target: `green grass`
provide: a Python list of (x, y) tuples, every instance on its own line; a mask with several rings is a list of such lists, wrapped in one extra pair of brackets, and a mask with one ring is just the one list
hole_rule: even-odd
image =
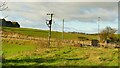
[[(9, 42), (7, 43), (3, 42), (2, 46), (3, 50), (3, 56), (5, 59), (3, 62), (3, 66), (118, 66), (118, 49), (103, 48), (93, 47), (81, 47), (83, 48), (79, 47), (65, 46), (58, 48), (43, 48), (39, 47), (31, 41), (33, 43), (28, 44), (24, 44), (20, 45), (13, 43)], [(19, 41), (14, 41), (17, 42)], [(24, 43), (24, 40), (23, 41)]]
[[(118, 49), (113, 48), (91, 47), (75, 47), (67, 45), (67, 44), (58, 48), (57, 47), (49, 48), (40, 47), (44, 45), (43, 44), (39, 42), (43, 42), (44, 44), (44, 41), (39, 41), (37, 44), (35, 41), (31, 40), (14, 40), (16, 39), (11, 40), (7, 39), (3, 39), (4, 41), (3, 43), (2, 41), (3, 58), (4, 58), (3, 62), (3, 66), (31, 66), (27, 68), (38, 66), (72, 66), (118, 66)], [(48, 31), (44, 30), (31, 29), (25, 28), (13, 28), (3, 27), (3, 30), (9, 32), (19, 33), (25, 35), (27, 35), (35, 37), (42, 37), (47, 38), (48, 36)], [(65, 33), (65, 39), (70, 39), (75, 40), (73, 39), (78, 39), (78, 37), (86, 37), (90, 39), (93, 39), (98, 37), (95, 35), (91, 35), (77, 34)], [(52, 31), (52, 38), (61, 39), (60, 35), (63, 33), (59, 32)]]
[(35, 50), (35, 45), (33, 46), (27, 45), (23, 45), (13, 44), (7, 43), (3, 43), (2, 46), (3, 55), (6, 59), (7, 58), (11, 57), (12, 59), (12, 56), (15, 56), (21, 53), (24, 53), (26, 51), (31, 51)]
[(118, 34), (119, 40), (120, 38), (120, 34)]
[[(61, 49), (55, 48), (47, 49), (49, 48), (47, 48), (41, 51), (42, 50), (35, 52), (31, 52), (31, 54), (27, 55), (25, 54), (17, 56), (12, 58), (9, 58), (5, 57), (8, 58), (4, 61), (7, 61), (2, 65), (9, 66), (31, 66), (29, 65), (36, 66), (118, 66), (118, 49), (101, 48), (89, 47), (79, 48), (81, 47), (65, 47), (63, 48), (59, 48)], [(29, 48), (25, 49), (23, 50), (28, 50)], [(17, 47), (13, 47), (14, 49)], [(10, 49), (6, 49), (7, 51)], [(24, 49), (20, 49), (18, 50), (22, 50)], [(31, 48), (30, 49), (31, 51)], [(15, 53), (15, 50), (14, 51)]]
[[(5, 31), (9, 32), (13, 32), (25, 35), (29, 36), (38, 37), (48, 38), (48, 35), (49, 31), (47, 30), (40, 30), (36, 29), (24, 28), (14, 28), (6, 27), (2, 27), (2, 30)], [(78, 40), (78, 37), (85, 37), (91, 40), (92, 39), (97, 39), (97, 36), (95, 35), (89, 35), (79, 34), (65, 33), (64, 34), (64, 39), (73, 39)], [(62, 33), (60, 32), (52, 31), (52, 33), (51, 37), (57, 39), (62, 39)]]

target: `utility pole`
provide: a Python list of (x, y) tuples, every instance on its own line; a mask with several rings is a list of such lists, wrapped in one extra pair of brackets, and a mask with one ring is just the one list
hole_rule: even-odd
[(52, 22), (52, 18), (54, 14), (50, 13), (52, 14), (46, 14), (51, 16), (51, 19), (50, 20), (46, 20), (46, 23), (49, 28), (49, 32), (48, 41), (49, 48), (50, 47), (50, 43), (51, 33), (51, 28)]
[(100, 31), (100, 24), (99, 26), (100, 21), (100, 17), (98, 17), (98, 39), (100, 42), (100, 33), (99, 35)]
[(64, 40), (64, 18), (63, 20), (62, 31), (62, 40)]

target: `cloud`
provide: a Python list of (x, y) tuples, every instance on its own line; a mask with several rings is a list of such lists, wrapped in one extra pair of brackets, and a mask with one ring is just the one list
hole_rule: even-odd
[[(46, 29), (47, 29), (46, 26), (45, 21), (46, 19), (50, 19), (49, 16), (45, 15), (48, 13), (54, 13), (54, 17), (53, 15), (54, 21), (56, 21), (56, 23), (61, 23), (61, 20), (64, 18), (67, 24), (68, 25), (66, 29), (73, 28), (69, 30), (73, 30), (75, 29), (82, 30), (80, 29), (79, 29), (78, 25), (81, 25), (83, 23), (89, 23), (89, 25), (91, 25), (90, 23), (96, 23), (98, 19), (99, 15), (101, 17), (101, 21), (104, 23), (108, 22), (112, 23), (113, 22), (117, 19), (118, 15), (118, 9), (117, 5), (118, 6), (117, 2), (18, 2), (12, 3), (14, 2), (8, 2), (8, 4), (7, 4), (9, 8), (6, 11), (2, 12), (6, 15), (8, 15), (8, 19), (10, 19), (20, 22), (21, 25), (25, 27), (25, 26), (28, 27), (38, 28), (40, 27)], [(75, 22), (79, 23), (74, 27), (73, 27), (69, 25), (74, 25), (74, 21)], [(59, 25), (55, 25), (55, 27), (53, 27), (54, 29)], [(72, 22), (72, 24), (68, 24), (71, 22)], [(26, 24), (29, 23), (29, 25)], [(42, 26), (37, 26), (40, 25)], [(84, 28), (83, 26), (82, 28)], [(60, 30), (59, 28), (58, 30)]]
[[(120, 0), (6, 0), (9, 2), (118, 2)], [(0, 1), (5, 1), (3, 0), (2, 0)]]
[[(44, 20), (47, 16), (45, 15), (48, 13), (52, 13), (56, 14), (54, 16), (54, 18), (58, 20), (59, 19), (66, 18), (64, 19), (71, 20), (78, 20), (82, 22), (95, 22), (99, 16), (101, 17), (102, 21), (114, 21), (117, 17), (118, 13), (117, 15), (118, 11), (117, 13), (117, 3), (97, 3), (99, 2), (95, 3), (87, 3), (89, 2), (85, 3), (61, 3), (55, 2), (57, 3), (53, 2), (55, 3), (44, 3), (38, 2), (40, 3), (17, 3), (13, 5), (12, 6), (12, 2), (9, 7), (11, 8), (8, 8), (12, 11), (16, 11), (16, 13), (22, 14), (20, 15), (29, 19), (38, 20), (36, 19), (40, 20), (40, 18)], [(13, 6), (17, 5), (16, 6), (16, 7)]]

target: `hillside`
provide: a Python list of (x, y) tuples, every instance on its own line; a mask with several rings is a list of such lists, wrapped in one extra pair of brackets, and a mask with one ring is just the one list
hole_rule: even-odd
[[(4, 31), (17, 33), (29, 36), (37, 37), (48, 38), (48, 35), (49, 31), (47, 30), (42, 30), (27, 28), (14, 28), (6, 27), (2, 27), (3, 32)], [(64, 34), (64, 39), (68, 39), (69, 41), (71, 39), (76, 40), (80, 40), (77, 38), (81, 37), (85, 37), (89, 39), (89, 40), (93, 39), (97, 39), (98, 36), (96, 35), (91, 35), (79, 34), (65, 33)], [(62, 39), (62, 33), (60, 32), (52, 31), (52, 36), (51, 34), (52, 38), (57, 39)]]
[[(119, 50), (116, 48), (109, 48), (99, 47), (87, 46), (79, 47), (81, 46), (79, 44), (82, 43), (84, 43), (80, 41), (79, 41), (78, 37), (85, 37), (89, 39), (84, 42), (85, 45), (92, 39), (97, 38), (97, 36), (95, 35), (76, 34), (69, 33), (65, 33), (65, 37), (64, 41), (61, 41), (61, 32), (52, 31), (51, 48), (47, 47), (48, 45), (48, 31), (46, 30), (42, 30), (26, 28), (18, 28), (2, 27), (2, 57), (3, 67), (12, 68), (13, 68), (13, 66), (17, 68), (24, 66), (26, 68), (41, 68), (38, 66), (45, 66), (48, 68), (53, 68), (51, 67), (57, 68), (61, 66), (61, 67), (65, 67), (66, 66), (74, 68), (74, 66), (77, 68), (79, 68), (83, 66), (87, 68), (89, 67), (87, 66), (113, 66), (117, 67), (118, 65), (118, 54)], [(77, 44), (76, 43), (80, 43)]]

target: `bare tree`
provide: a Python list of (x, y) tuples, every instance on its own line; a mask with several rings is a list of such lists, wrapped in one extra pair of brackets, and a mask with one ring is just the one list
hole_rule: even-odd
[(7, 4), (5, 0), (4, 2), (0, 2), (0, 11), (3, 11), (7, 9), (8, 7), (5, 5)]
[[(6, 1), (2, 2), (4, 1), (0, 1), (0, 12), (1, 12), (7, 9), (8, 8), (6, 4), (7, 4)], [(2, 20), (0, 20), (0, 27), (2, 25)], [(3, 16), (3, 19), (7, 17), (6, 15), (4, 18)], [(0, 29), (1, 29), (2, 28), (0, 28)]]
[(106, 41), (112, 37), (114, 36), (114, 34), (117, 30), (113, 28), (109, 27), (107, 27), (101, 31), (100, 34), (101, 41)]

